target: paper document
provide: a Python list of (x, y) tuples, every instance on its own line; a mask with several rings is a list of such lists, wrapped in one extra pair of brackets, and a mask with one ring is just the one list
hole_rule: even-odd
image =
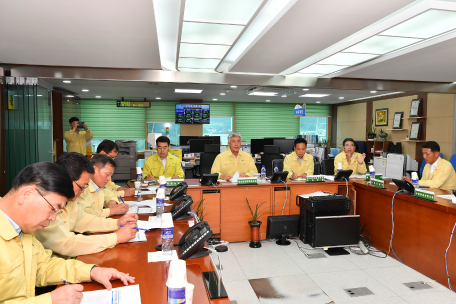
[(80, 303), (83, 304), (110, 304), (114, 303), (121, 304), (141, 304), (141, 299), (140, 294), (139, 285), (133, 285), (129, 286), (125, 286), (111, 289), (111, 291), (106, 290), (99, 290), (95, 291), (83, 292), (83, 296)]
[(227, 181), (222, 179), (218, 179), (217, 182), (222, 183), (227, 182)]
[(154, 199), (138, 201), (126, 201), (125, 203), (129, 204), (131, 206), (145, 206), (154, 207), (156, 206), (156, 202), (155, 197)]
[(299, 195), (300, 197), (304, 198), (308, 198), (314, 196), (327, 196), (330, 194), (327, 194), (321, 191), (317, 191), (317, 192), (307, 194)]
[(238, 179), (240, 176), (239, 172), (236, 172), (231, 179), (231, 182), (236, 183), (237, 183)]
[(150, 184), (146, 183), (141, 184), (142, 187), (146, 187)]
[(172, 250), (172, 255), (168, 255), (164, 256), (162, 251), (153, 252), (149, 252), (148, 255), (148, 263), (152, 262), (167, 261), (173, 260), (177, 260), (178, 258), (176, 250)]
[(145, 236), (145, 231), (139, 230), (141, 231), (138, 231), (133, 239), (128, 242), (134, 242), (147, 241), (146, 234)]
[(138, 208), (138, 210), (137, 214), (143, 214), (154, 213), (156, 212), (156, 208), (146, 207), (141, 207), (143, 208)]
[(365, 179), (365, 175), (359, 174), (353, 174), (348, 178), (353, 179), (351, 178), (356, 179)]
[(160, 220), (160, 224), (157, 228), (157, 224), (155, 222), (149, 221), (138, 220), (137, 223), (138, 228), (147, 229), (161, 228), (161, 222)]
[(147, 190), (135, 190), (135, 194), (136, 196), (139, 195), (151, 195), (155, 194), (155, 191)]
[(148, 229), (162, 228), (161, 227), (161, 218), (157, 218), (157, 216), (149, 216), (148, 223), (149, 221), (149, 226), (152, 227)]
[(456, 198), (454, 195), (438, 195), (436, 196), (444, 199), (451, 200), (452, 200), (452, 197), (455, 197)]
[(148, 190), (153, 191), (151, 192), (155, 192), (152, 194), (156, 194), (156, 189), (160, 188), (158, 187), (160, 186), (151, 186), (151, 184), (148, 188)]
[(324, 175), (324, 178), (327, 180), (334, 181), (335, 177), (336, 176), (328, 175)]
[(129, 206), (129, 210), (128, 210), (127, 214), (133, 213), (137, 214), (138, 212), (138, 206)]

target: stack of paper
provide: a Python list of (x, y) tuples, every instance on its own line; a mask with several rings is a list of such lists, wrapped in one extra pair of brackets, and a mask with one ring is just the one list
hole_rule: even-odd
[(139, 285), (130, 285), (132, 286), (127, 286), (116, 288), (111, 289), (111, 291), (106, 290), (99, 290), (95, 291), (83, 292), (83, 296), (80, 303), (83, 304), (110, 304), (114, 303), (121, 304), (141, 304), (141, 298), (139, 289)]
[(304, 198), (308, 198), (314, 196), (327, 196), (329, 195), (321, 191), (317, 191), (317, 192), (307, 194), (299, 195), (300, 197)]
[(353, 174), (348, 178), (353, 179), (365, 179), (365, 175), (359, 174)]
[(147, 229), (161, 228), (161, 219), (158, 225), (158, 221), (148, 221), (138, 220), (137, 223), (138, 228)]
[(324, 175), (324, 178), (327, 180), (334, 181), (335, 177), (336, 176), (328, 175)]
[(148, 263), (152, 262), (167, 261), (173, 260), (177, 260), (178, 258), (176, 250), (172, 250), (172, 255), (164, 255), (162, 251), (153, 252), (149, 252), (148, 255)]
[(129, 210), (128, 210), (127, 214), (134, 213), (136, 213), (134, 214), (138, 213), (138, 206), (129, 206)]
[(145, 236), (145, 231), (141, 230), (139, 230), (136, 234), (135, 236), (136, 237), (129, 241), (130, 242), (134, 242), (147, 241), (146, 234)]

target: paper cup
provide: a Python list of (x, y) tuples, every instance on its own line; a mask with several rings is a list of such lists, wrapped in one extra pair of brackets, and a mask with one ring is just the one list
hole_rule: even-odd
[(179, 288), (187, 286), (186, 260), (182, 260), (178, 259), (179, 260), (174, 260), (170, 262), (170, 265), (168, 273), (168, 279), (166, 285), (171, 288)]
[(140, 189), (141, 185), (141, 181), (136, 181), (134, 182), (135, 186), (135, 189)]
[(189, 283), (186, 286), (186, 304), (192, 304), (193, 300), (193, 295), (194, 285)]
[(342, 163), (338, 163), (337, 167), (338, 171), (339, 169), (342, 170)]

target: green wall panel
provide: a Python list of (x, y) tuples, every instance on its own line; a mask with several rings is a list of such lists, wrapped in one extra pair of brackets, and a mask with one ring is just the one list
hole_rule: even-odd
[(331, 116), (331, 106), (329, 105), (321, 105), (311, 104), (307, 104), (306, 107), (306, 116), (310, 116), (327, 117)]
[(177, 101), (158, 101), (156, 102), (151, 102), (151, 107), (146, 109), (147, 114), (146, 119), (147, 122), (166, 122), (171, 123), (175, 122), (175, 105), (181, 102)]
[(210, 106), (210, 115), (215, 117), (216, 116), (226, 116), (233, 117), (234, 115), (234, 103), (232, 102), (202, 102), (205, 104), (209, 104)]

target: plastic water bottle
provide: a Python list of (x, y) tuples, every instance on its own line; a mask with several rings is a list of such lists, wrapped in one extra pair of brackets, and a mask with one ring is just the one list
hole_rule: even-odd
[(274, 168), (274, 173), (279, 171), (277, 164)]
[(137, 173), (137, 181), (142, 181), (142, 171), (141, 167), (137, 167), (136, 169)]
[(372, 180), (375, 179), (375, 171), (374, 166), (370, 165), (369, 167), (370, 175), (370, 181), (372, 184)]
[(416, 172), (412, 172), (412, 184), (414, 187), (415, 188), (419, 188), (419, 184), (418, 175)]
[(159, 188), (158, 190), (157, 188), (156, 203), (156, 214), (157, 218), (161, 218), (161, 216), (164, 212), (165, 207), (164, 205), (165, 193), (165, 189), (161, 188)]
[(261, 169), (261, 180), (264, 181), (265, 181), (266, 177), (266, 169), (264, 165), (263, 165)]
[(339, 172), (342, 171), (342, 163), (338, 163), (337, 167), (337, 171)]
[(169, 227), (167, 228), (162, 228), (162, 251), (164, 255), (172, 255), (172, 252), (174, 248), (173, 241), (173, 227)]

